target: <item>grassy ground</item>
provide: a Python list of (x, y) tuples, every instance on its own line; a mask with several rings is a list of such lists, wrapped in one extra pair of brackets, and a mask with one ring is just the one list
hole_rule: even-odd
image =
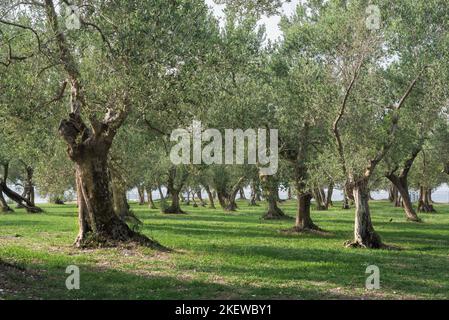
[[(350, 249), (343, 247), (343, 243), (352, 237), (353, 211), (342, 211), (338, 206), (326, 212), (312, 212), (315, 222), (331, 233), (327, 235), (306, 234), (302, 235), (285, 234), (278, 231), (292, 226), (293, 221), (260, 221), (264, 207), (248, 207), (241, 201), (239, 211), (231, 214), (205, 208), (186, 207), (188, 215), (170, 216), (133, 204), (132, 208), (144, 222), (141, 231), (175, 250), (170, 253), (163, 253), (144, 248), (127, 247), (81, 251), (70, 246), (77, 235), (76, 208), (72, 205), (58, 206), (44, 205), (46, 213), (39, 215), (31, 215), (19, 210), (12, 214), (0, 214), (0, 299), (320, 299), (377, 299), (449, 299), (449, 205), (437, 205), (438, 214), (421, 214), (426, 223), (420, 224), (406, 222), (402, 211), (386, 202), (372, 202), (373, 223), (386, 243), (402, 247), (401, 251)], [(375, 264), (380, 268), (381, 289), (372, 291), (365, 290), (366, 266)], [(68, 291), (65, 286), (67, 265), (78, 265), (81, 271), (81, 289)], [(295, 204), (290, 202), (281, 205), (289, 215), (294, 216)]]

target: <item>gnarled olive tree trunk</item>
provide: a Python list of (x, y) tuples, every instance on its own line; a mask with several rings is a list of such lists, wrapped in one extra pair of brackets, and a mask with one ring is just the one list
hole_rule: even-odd
[(369, 197), (368, 178), (363, 178), (353, 182), (353, 191), (355, 207), (355, 217), (354, 240), (351, 244), (351, 246), (357, 246), (371, 248), (382, 248), (382, 243), (380, 237), (374, 230), (371, 219), (369, 204)]
[(115, 213), (110, 183), (108, 163), (108, 156), (114, 137), (126, 118), (130, 107), (130, 102), (128, 96), (128, 88), (118, 89), (109, 103), (116, 109), (108, 109), (103, 120), (98, 120), (94, 114), (89, 117), (91, 127), (87, 127), (82, 118), (82, 111), (87, 106), (78, 60), (74, 56), (71, 48), (59, 23), (53, 0), (45, 0), (43, 4), (46, 14), (48, 24), (52, 30), (59, 55), (59, 59), (67, 77), (61, 89), (63, 95), (66, 85), (70, 86), (71, 112), (67, 120), (62, 120), (59, 129), (59, 133), (66, 143), (68, 156), (75, 164), (76, 175), (80, 230), (75, 244), (80, 247), (92, 245), (112, 245), (118, 242), (126, 242), (131, 241), (154, 247), (161, 247), (158, 243), (130, 229), (126, 223)]
[(295, 184), (297, 195), (297, 210), (296, 221), (295, 225), (294, 230), (298, 232), (311, 231), (317, 231), (322, 230), (316, 225), (315, 225), (311, 217), (311, 206), (312, 194), (307, 188), (305, 183), (307, 174), (307, 168), (300, 164), (295, 165)]

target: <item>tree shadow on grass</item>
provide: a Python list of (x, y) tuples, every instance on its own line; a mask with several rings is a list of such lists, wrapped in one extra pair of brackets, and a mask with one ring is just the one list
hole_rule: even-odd
[[(67, 290), (66, 285), (66, 279), (65, 266), (50, 266), (30, 264), (18, 266), (0, 261), (0, 285), (3, 289), (0, 298), (13, 299), (88, 299), (99, 300), (103, 299), (146, 300), (205, 299), (246, 299), (263, 298), (267, 299), (286, 298), (279, 292), (279, 288), (247, 285), (243, 286), (237, 285), (218, 283), (211, 281), (188, 279), (180, 279), (174, 276), (154, 275), (140, 275), (122, 271), (80, 265), (80, 290)], [(329, 292), (325, 293), (319, 290), (296, 288), (294, 295), (287, 298), (315, 298), (338, 299), (357, 298)]]

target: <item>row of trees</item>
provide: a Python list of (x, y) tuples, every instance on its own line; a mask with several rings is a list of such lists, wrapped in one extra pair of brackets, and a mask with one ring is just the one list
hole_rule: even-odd
[[(388, 189), (398, 205), (403, 205), (407, 220), (421, 222), (410, 198), (408, 188), (420, 189), (419, 211), (432, 211), (430, 195), (432, 189), (446, 180), (449, 172), (449, 129), (447, 120), (449, 60), (449, 8), (446, 1), (377, 1), (379, 28), (371, 28), (367, 9), (371, 2), (362, 0), (305, 1), (297, 6), (296, 14), (281, 21), (284, 40), (274, 43), (266, 40), (264, 28), (257, 24), (261, 14), (274, 14), (283, 1), (226, 1), (225, 22), (221, 25), (201, 0), (142, 1), (71, 1), (35, 0), (27, 2), (7, 0), (0, 5), (0, 161), (4, 169), (0, 181), (0, 210), (10, 211), (3, 194), (31, 212), (41, 211), (33, 201), (34, 186), (60, 204), (70, 191), (76, 193), (80, 230), (75, 244), (81, 246), (130, 241), (157, 247), (157, 242), (132, 230), (126, 222), (133, 217), (126, 200), (126, 191), (136, 186), (141, 195), (166, 187), (169, 199), (161, 204), (164, 213), (183, 214), (180, 203), (187, 192), (203, 204), (202, 189), (207, 193), (210, 206), (220, 205), (224, 210), (237, 210), (236, 198), (244, 187), (251, 186), (251, 204), (256, 205), (261, 196), (268, 202), (265, 219), (277, 219), (286, 217), (278, 205), (280, 186), (297, 198), (296, 232), (321, 230), (313, 221), (310, 210), (313, 197), (318, 210), (332, 206), (332, 190), (337, 187), (344, 190), (343, 208), (355, 207), (354, 239), (347, 245), (381, 249), (383, 244), (372, 223), (369, 204), (370, 190)], [(189, 128), (193, 120), (201, 121), (204, 128), (223, 130), (227, 128), (263, 128), (279, 130), (280, 166), (275, 176), (259, 176), (259, 167), (248, 165), (175, 165), (170, 162), (171, 132), (178, 128)], [(23, 194), (14, 193), (13, 182), (22, 185)], [(66, 8), (74, 5), (79, 9), (66, 15)], [(79, 20), (79, 28), (74, 28), (70, 18)]]

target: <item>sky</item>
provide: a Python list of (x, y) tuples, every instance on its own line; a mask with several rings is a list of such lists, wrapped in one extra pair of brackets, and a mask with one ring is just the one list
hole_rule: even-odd
[[(265, 24), (266, 28), (267, 35), (267, 39), (274, 41), (283, 36), (278, 25), (280, 21), (280, 15), (276, 15), (278, 16), (264, 17), (258, 23)], [(216, 16), (223, 19), (223, 11), (224, 5), (216, 5), (213, 0), (206, 0), (206, 4), (211, 8)], [(289, 16), (293, 14), (297, 5), (299, 2), (299, 0), (291, 0), (291, 3), (285, 3), (282, 8), (282, 13)]]

